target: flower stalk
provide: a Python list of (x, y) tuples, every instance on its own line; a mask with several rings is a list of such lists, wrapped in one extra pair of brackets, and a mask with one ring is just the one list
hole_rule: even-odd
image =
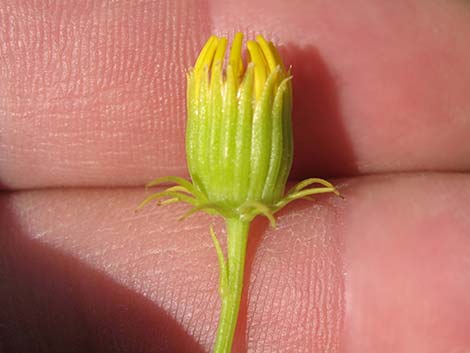
[(147, 197), (138, 208), (156, 199), (162, 205), (183, 201), (193, 207), (182, 216), (182, 219), (199, 211), (221, 216), (225, 219), (227, 234), (226, 258), (212, 227), (210, 231), (219, 261), (221, 309), (214, 353), (230, 353), (235, 332), (242, 293), (247, 241), (251, 221), (258, 215), (266, 216), (275, 228), (275, 213), (296, 199), (309, 199), (313, 195), (323, 193), (339, 193), (333, 185), (325, 180), (317, 178), (307, 179), (297, 184), (285, 194), (285, 185), (292, 165), (293, 149), (291, 120), (292, 100), (291, 73), (287, 71), (274, 45), (260, 36), (247, 42), (247, 63), (245, 67), (242, 57), (243, 35), (237, 32), (227, 56), (228, 39), (211, 36), (202, 50), (194, 66), (187, 74), (187, 103), (186, 152), (188, 167), (192, 182), (179, 177), (163, 177), (150, 182), (147, 188), (170, 182), (175, 185)]
[(225, 352), (230, 352), (236, 327), (243, 288), (244, 271), (247, 245), (248, 234), (250, 223), (236, 218), (231, 218), (226, 220), (227, 237), (227, 258), (226, 269), (221, 268), (220, 271), (221, 276), (226, 276), (226, 279), (221, 280), (220, 293), (222, 303), (215, 345), (214, 346), (214, 353)]

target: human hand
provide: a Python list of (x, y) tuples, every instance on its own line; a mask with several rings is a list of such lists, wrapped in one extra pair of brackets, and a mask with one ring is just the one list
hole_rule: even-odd
[(303, 1), (274, 4), (265, 1), (228, 3), (199, 1), (46, 3), (18, 1), (0, 3), (0, 180), (4, 189), (0, 201), (0, 352), (207, 352), (213, 344), (218, 312), (218, 265), (207, 227), (212, 223), (221, 234), (221, 221), (203, 216), (177, 221), (185, 206), (152, 207), (134, 215), (134, 209), (144, 196), (142, 184), (161, 175), (187, 175), (184, 156), (185, 70), (193, 63), (198, 50), (211, 33), (262, 33), (280, 45), (285, 61), (293, 65), (295, 155), (292, 179), (332, 175), (346, 200), (327, 197), (291, 205), (279, 214), (279, 228), (272, 231), (264, 220), (256, 220), (249, 241), (246, 293), (234, 349), (239, 352), (462, 352), (470, 350), (470, 261), (470, 176), (470, 100), (470, 46), (470, 6), (464, 2), (398, 1), (392, 2), (330, 3)]

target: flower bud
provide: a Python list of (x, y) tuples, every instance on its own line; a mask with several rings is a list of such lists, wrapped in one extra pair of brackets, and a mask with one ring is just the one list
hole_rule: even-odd
[(293, 155), (291, 117), (292, 93), (290, 73), (286, 71), (277, 51), (271, 42), (267, 42), (262, 36), (257, 36), (255, 41), (247, 41), (247, 63), (245, 68), (242, 58), (242, 34), (236, 34), (226, 59), (227, 39), (211, 36), (202, 50), (194, 66), (187, 75), (187, 102), (186, 155), (192, 182), (177, 176), (170, 176), (158, 178), (148, 183), (147, 188), (170, 182), (175, 185), (154, 193), (141, 202), (138, 209), (153, 201), (158, 201), (161, 206), (183, 201), (193, 207), (181, 217), (186, 217), (200, 211), (221, 216), (225, 219), (227, 230), (227, 257), (223, 252), (219, 242), (212, 228), (210, 233), (216, 250), (220, 268), (220, 291), (222, 303), (214, 352), (231, 352), (243, 287), (243, 275), (250, 222), (258, 215), (264, 215), (275, 228), (275, 213), (294, 200), (308, 198), (312, 195), (324, 193), (340, 194), (330, 182), (317, 178), (310, 178), (297, 183), (285, 194), (284, 189), (291, 166)]
[(256, 203), (272, 207), (282, 199), (293, 156), (291, 117), (292, 96), (291, 77), (285, 68), (275, 47), (261, 36), (257, 36), (255, 41), (247, 41), (247, 65), (242, 64), (242, 34), (237, 32), (226, 59), (227, 38), (210, 37), (200, 54), (194, 66), (187, 75), (187, 105), (186, 150), (188, 166), (194, 186), (205, 196), (209, 203), (229, 208), (239, 215), (244, 206)]

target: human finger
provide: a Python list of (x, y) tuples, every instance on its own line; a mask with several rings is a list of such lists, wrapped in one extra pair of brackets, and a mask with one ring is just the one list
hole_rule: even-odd
[[(244, 301), (234, 351), (354, 352), (395, 352), (432, 353), (469, 350), (470, 343), (467, 333), (470, 304), (467, 293), (470, 286), (468, 256), (470, 249), (468, 213), (469, 197), (469, 178), (464, 175), (437, 174), (429, 175), (366, 177), (340, 182), (345, 199), (326, 197), (310, 202), (295, 202), (279, 215), (279, 229), (273, 230), (263, 220), (255, 222), (250, 235)], [(224, 246), (224, 231), (221, 223), (206, 216), (194, 217), (179, 223), (176, 218), (186, 210), (185, 206), (150, 207), (136, 214), (132, 211), (142, 196), (139, 190), (123, 189), (119, 190), (61, 190), (22, 192), (2, 197), (2, 284), (0, 314), (5, 322), (15, 323), (3, 329), (3, 344), (16, 349), (40, 342), (47, 352), (62, 346), (73, 347), (80, 343), (92, 348), (87, 351), (140, 350), (147, 352), (207, 352), (212, 347), (219, 309), (217, 257), (209, 236), (209, 224), (213, 224)]]
[(470, 49), (466, 43), (470, 31), (469, 6), (463, 2), (395, 1), (389, 4), (365, 1), (363, 6), (300, 0), (295, 7), (291, 2), (268, 2), (259, 0), (244, 3), (209, 1), (188, 2), (182, 1), (143, 2), (137, 5), (119, 1), (109, 5), (91, 1), (82, 6), (66, 3), (50, 6), (46, 3), (13, 2), (0, 12), (4, 25), (0, 32), (2, 67), (0, 85), (0, 179), (5, 189), (65, 186), (119, 186), (140, 185), (155, 177), (171, 174), (186, 175), (184, 152), (185, 93), (184, 72), (194, 62), (198, 50), (211, 32), (225, 35), (241, 29), (249, 35), (260, 32), (279, 44), (286, 63), (293, 65), (295, 157), (293, 178), (327, 175), (347, 175), (420, 170), (465, 171), (469, 169), (470, 131), (468, 120), (470, 108), (467, 93), (470, 88)]

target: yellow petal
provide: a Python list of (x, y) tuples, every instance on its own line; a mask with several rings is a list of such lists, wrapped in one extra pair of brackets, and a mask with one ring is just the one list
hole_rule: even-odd
[(233, 69), (234, 74), (239, 78), (242, 74), (244, 69), (243, 67), (243, 63), (241, 55), (242, 48), (243, 34), (239, 32), (235, 35), (232, 45), (230, 55), (229, 62)]
[(227, 45), (227, 38), (219, 38), (216, 52), (215, 53), (213, 61), (214, 63), (215, 64), (219, 62), (222, 64), (222, 62), (224, 58)]
[(211, 65), (213, 60), (214, 54), (217, 48), (219, 39), (215, 36), (213, 34), (208, 40), (202, 50), (198, 58), (194, 67), (194, 71), (198, 71), (202, 68), (207, 65), (209, 69)]
[(256, 98), (259, 99), (261, 95), (266, 79), (268, 68), (267, 64), (262, 51), (260, 47), (257, 42), (253, 41), (248, 41), (247, 46), (250, 56), (251, 60), (254, 64), (254, 73), (255, 79), (254, 81)]
[(274, 70), (279, 64), (271, 49), (268, 42), (260, 35), (258, 35), (257, 37), (256, 35), (256, 40), (260, 47), (269, 66), (270, 72)]

